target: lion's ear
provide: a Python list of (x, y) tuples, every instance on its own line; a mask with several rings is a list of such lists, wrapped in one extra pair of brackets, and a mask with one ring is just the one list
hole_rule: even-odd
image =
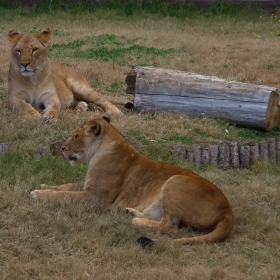
[(105, 116), (102, 116), (103, 119), (109, 123), (111, 122), (109, 121), (111, 121), (109, 117)]
[(19, 40), (21, 37), (21, 35), (17, 32), (14, 30), (10, 30), (8, 34), (8, 39), (11, 43), (16, 44)]
[(47, 27), (44, 31), (37, 35), (37, 37), (45, 46), (51, 38), (52, 36), (51, 30), (48, 28)]
[(86, 129), (85, 132), (86, 135), (93, 135), (91, 134), (98, 135), (100, 132), (101, 128), (100, 124), (99, 124), (95, 122), (90, 124), (89, 124)]

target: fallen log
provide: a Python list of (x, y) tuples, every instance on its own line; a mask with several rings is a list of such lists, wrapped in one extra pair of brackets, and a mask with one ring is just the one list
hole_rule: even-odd
[(273, 87), (243, 83), (225, 80), (212, 76), (206, 76), (174, 70), (160, 69), (146, 67), (134, 66), (126, 78), (127, 88), (126, 93), (134, 95), (134, 109), (137, 111), (169, 111), (173, 113), (184, 114), (190, 115), (196, 117), (210, 117), (222, 119), (236, 125), (255, 128), (265, 130), (269, 130), (280, 123), (280, 112), (279, 108), (280, 100), (280, 94), (278, 89)]

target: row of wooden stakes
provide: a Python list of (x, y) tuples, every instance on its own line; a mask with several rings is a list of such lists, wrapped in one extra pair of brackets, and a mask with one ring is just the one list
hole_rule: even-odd
[(225, 169), (234, 168), (250, 168), (253, 162), (260, 159), (280, 164), (280, 139), (271, 138), (266, 142), (252, 142), (244, 145), (240, 145), (236, 142), (231, 142), (227, 144), (210, 144), (205, 148), (198, 144), (192, 145), (191, 149), (186, 149), (185, 145), (177, 145), (173, 146), (173, 150), (177, 152), (182, 158), (186, 159), (189, 163), (198, 167), (204, 165), (209, 165)]
[[(225, 169), (234, 168), (250, 168), (253, 162), (260, 159), (280, 164), (280, 139), (271, 138), (266, 142), (252, 142), (244, 145), (240, 145), (236, 142), (231, 142), (227, 144), (209, 144), (206, 148), (201, 146), (200, 144), (196, 144), (192, 145), (191, 149), (186, 149), (186, 145), (179, 144), (172, 147), (175, 152), (182, 158), (187, 160), (191, 164), (197, 167), (205, 165), (209, 165)], [(0, 143), (0, 154), (9, 152), (9, 143)], [(60, 147), (52, 147), (59, 144), (62, 142), (56, 142), (51, 144), (51, 150), (60, 150)], [(40, 149), (40, 157), (47, 152), (42, 152), (42, 146)], [(51, 154), (48, 151), (47, 154)], [(47, 149), (49, 151), (48, 146)]]

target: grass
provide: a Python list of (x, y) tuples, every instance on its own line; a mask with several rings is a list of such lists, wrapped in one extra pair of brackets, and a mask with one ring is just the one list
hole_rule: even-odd
[(141, 38), (137, 38), (130, 40), (123, 36), (118, 37), (113, 34), (104, 34), (97, 36), (92, 36), (85, 39), (87, 40), (77, 40), (70, 42), (66, 44), (53, 44), (52, 49), (50, 55), (54, 57), (58, 57), (62, 56), (64, 57), (82, 59), (99, 61), (106, 62), (112, 61), (120, 65), (124, 65), (131, 66), (131, 60), (136, 58), (139, 65), (145, 65), (147, 60), (152, 60), (156, 57), (166, 57), (167, 55), (171, 55), (175, 52), (172, 48), (168, 49), (159, 49), (152, 47), (147, 47), (134, 44)]
[[(81, 10), (76, 14), (71, 10), (57, 11), (52, 6), (45, 11), (0, 9), (0, 55), (1, 59), (0, 76), (0, 143), (9, 142), (11, 150), (9, 154), (0, 154), (0, 279), (212, 279), (280, 279), (279, 258), (280, 231), (279, 222), (280, 208), (279, 165), (261, 161), (256, 162), (250, 170), (222, 170), (212, 167), (193, 167), (173, 152), (172, 147), (178, 144), (189, 145), (200, 143), (236, 141), (242, 143), (279, 138), (280, 125), (268, 132), (233, 126), (223, 121), (206, 118), (193, 118), (187, 115), (173, 115), (169, 113), (140, 114), (123, 110), (125, 116), (115, 116), (111, 122), (141, 151), (152, 158), (181, 166), (195, 171), (220, 187), (232, 205), (235, 216), (234, 230), (224, 243), (180, 247), (169, 242), (171, 238), (199, 234), (191, 228), (182, 228), (177, 235), (170, 236), (151, 230), (133, 228), (130, 217), (120, 211), (96, 212), (89, 207), (77, 206), (62, 207), (54, 203), (32, 201), (28, 194), (42, 183), (53, 184), (83, 180), (86, 173), (86, 166), (71, 167), (62, 158), (53, 156), (38, 158), (33, 156), (39, 147), (69, 137), (74, 129), (90, 119), (100, 117), (102, 113), (98, 111), (82, 113), (64, 110), (57, 123), (53, 124), (27, 120), (6, 108), (5, 103), (7, 92), (7, 75), (9, 64), (9, 45), (6, 38), (9, 29), (16, 29), (20, 32), (39, 32), (48, 26), (53, 32), (53, 44), (50, 53), (51, 59), (71, 66), (83, 74), (98, 92), (127, 98), (125, 79), (133, 64), (153, 65), (162, 68), (175, 69), (237, 81), (266, 85), (280, 88), (280, 69), (277, 63), (279, 56), (279, 14), (247, 10), (231, 11), (218, 5), (207, 11), (193, 11), (180, 16), (167, 7), (163, 17), (159, 12), (159, 6), (150, 7), (151, 13), (141, 7), (122, 10), (112, 6), (91, 12)], [(137, 246), (136, 239), (142, 235), (160, 239), (156, 246), (143, 250)], [(129, 2), (134, 5), (142, 1)]]

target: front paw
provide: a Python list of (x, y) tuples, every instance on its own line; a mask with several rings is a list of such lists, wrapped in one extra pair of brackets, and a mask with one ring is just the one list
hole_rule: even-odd
[(106, 114), (111, 115), (123, 115), (123, 114), (118, 108), (114, 106), (109, 106), (111, 107), (106, 109)]
[(52, 188), (50, 186), (45, 184), (41, 184), (40, 186), (41, 190), (44, 190)]
[(46, 111), (43, 115), (43, 119), (46, 123), (50, 123), (55, 122), (57, 121), (59, 116), (59, 112), (55, 110), (50, 110)]
[(44, 122), (49, 123), (53, 123), (57, 121), (57, 118), (55, 116), (51, 115), (43, 115), (43, 118)]
[(51, 195), (55, 193), (55, 191), (47, 189), (48, 190), (35, 190), (31, 192), (30, 191), (30, 196), (34, 199), (39, 200), (37, 199), (42, 199), (51, 197)]

